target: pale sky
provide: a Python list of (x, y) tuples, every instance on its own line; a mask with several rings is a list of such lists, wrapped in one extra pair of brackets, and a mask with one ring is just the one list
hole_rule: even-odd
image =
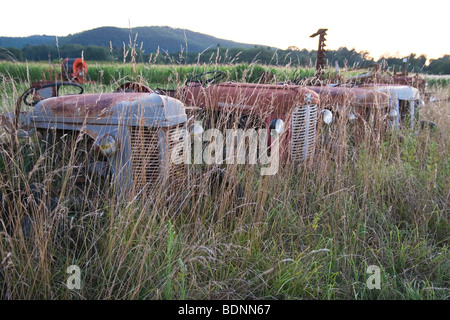
[(0, 21), (0, 36), (9, 36), (50, 35), (63, 36), (102, 26), (130, 27), (147, 26), (169, 26), (175, 28), (183, 28), (225, 39), (240, 42), (266, 45), (286, 49), (289, 45), (310, 50), (317, 48), (317, 38), (308, 38), (319, 28), (328, 28), (327, 49), (336, 49), (342, 46), (359, 51), (366, 50), (376, 59), (385, 53), (401, 56), (411, 53), (424, 54), (430, 59), (437, 58), (450, 53), (450, 0), (380, 0), (376, 1), (364, 0), (295, 0), (221, 0), (157, 0), (110, 1), (82, 0), (73, 1), (27, 0), (15, 1), (9, 0), (1, 2)]

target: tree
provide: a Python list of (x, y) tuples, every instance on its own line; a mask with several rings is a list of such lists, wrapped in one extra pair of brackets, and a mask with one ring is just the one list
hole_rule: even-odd
[(41, 61), (51, 60), (57, 58), (58, 58), (58, 52), (56, 46), (42, 45), (27, 45), (22, 49), (23, 58), (28, 60)]
[(81, 57), (82, 52), (84, 48), (82, 45), (76, 44), (66, 44), (62, 46), (60, 50), (60, 58), (64, 59), (69, 57), (73, 58), (77, 57)]
[(22, 61), (23, 59), (22, 51), (19, 49), (15, 47), (4, 48), (0, 47), (0, 60), (15, 61)]
[(434, 59), (430, 62), (429, 66), (424, 69), (429, 73), (434, 74), (441, 74), (450, 75), (450, 55), (446, 55), (438, 59)]
[(108, 48), (98, 46), (90, 45), (84, 48), (84, 59), (87, 60), (104, 61), (111, 60), (111, 56), (109, 51)]

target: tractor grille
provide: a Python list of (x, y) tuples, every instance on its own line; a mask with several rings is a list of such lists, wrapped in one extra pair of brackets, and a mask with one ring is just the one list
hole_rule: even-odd
[(312, 105), (310, 106), (304, 106), (295, 108), (292, 115), (292, 132), (291, 155), (291, 161), (303, 161), (307, 158), (313, 155), (315, 150), (316, 134), (317, 112), (317, 105)]
[(185, 184), (188, 180), (188, 174), (187, 165), (183, 159), (184, 151), (181, 147), (186, 141), (187, 137), (187, 133), (184, 127), (180, 126), (169, 129), (167, 133), (168, 139), (168, 152), (167, 157), (169, 165), (167, 167), (167, 175), (169, 182), (170, 187), (178, 188), (180, 186)]
[(131, 146), (132, 156), (132, 169), (134, 185), (134, 191), (139, 192), (143, 189), (148, 190), (153, 186), (160, 182), (168, 182), (170, 186), (179, 185), (187, 179), (187, 168), (185, 163), (174, 164), (171, 156), (173, 149), (177, 146), (179, 141), (186, 138), (182, 130), (178, 130), (180, 127), (173, 127), (168, 129), (164, 128), (134, 127), (130, 127)]
[(130, 127), (131, 146), (132, 154), (132, 168), (134, 187), (136, 192), (155, 184), (158, 180), (160, 175), (160, 165), (158, 129), (145, 127)]

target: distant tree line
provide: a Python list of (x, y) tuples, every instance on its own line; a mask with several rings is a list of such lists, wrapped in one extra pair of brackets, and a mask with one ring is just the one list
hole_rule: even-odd
[[(225, 64), (246, 63), (258, 63), (268, 65), (283, 65), (313, 67), (315, 62), (317, 51), (313, 50), (299, 49), (295, 47), (290, 47), (286, 50), (276, 49), (270, 47), (256, 46), (248, 49), (238, 48), (226, 48), (219, 45), (214, 48), (210, 48), (201, 52), (195, 52), (181, 51), (177, 53), (169, 53), (163, 50), (151, 53), (146, 53), (138, 47), (133, 47), (129, 45), (125, 45), (121, 48), (113, 46), (108, 47), (92, 45), (66, 44), (60, 47), (45, 45), (26, 45), (23, 49), (13, 48), (0, 48), (0, 60), (23, 61), (51, 61), (56, 59), (60, 60), (67, 57), (82, 57), (86, 60), (112, 62), (149, 62), (155, 64), (202, 64), (221, 63)], [(402, 67), (403, 58), (386, 57), (374, 62), (367, 51), (359, 52), (342, 47), (337, 50), (327, 50), (327, 56), (328, 64), (333, 68), (336, 64), (340, 67), (356, 68), (368, 66), (376, 62), (384, 68), (400, 71)], [(427, 58), (423, 55), (417, 56), (413, 53), (408, 56), (408, 71), (435, 74), (450, 74), (450, 55), (446, 55), (438, 59), (431, 60), (430, 64), (426, 65)]]

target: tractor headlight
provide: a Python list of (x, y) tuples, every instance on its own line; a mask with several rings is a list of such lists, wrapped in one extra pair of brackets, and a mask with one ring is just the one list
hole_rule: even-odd
[(357, 118), (355, 114), (352, 112), (351, 111), (348, 117), (348, 121), (351, 123), (354, 123), (355, 122)]
[(388, 115), (391, 120), (395, 120), (397, 118), (398, 114), (396, 110), (394, 109), (390, 110), (390, 111)]
[(280, 119), (275, 119), (271, 121), (270, 126), (270, 130), (275, 130), (277, 134), (281, 134), (283, 133), (285, 128), (284, 121)]
[(323, 122), (326, 124), (330, 124), (331, 123), (333, 119), (333, 115), (331, 111), (327, 109), (326, 109), (322, 111)]
[(117, 143), (114, 137), (110, 134), (104, 134), (99, 138), (95, 141), (95, 145), (100, 151), (104, 156), (111, 156), (117, 149)]
[(196, 137), (199, 136), (204, 133), (204, 129), (201, 124), (197, 123), (194, 123), (190, 128), (190, 134)]

